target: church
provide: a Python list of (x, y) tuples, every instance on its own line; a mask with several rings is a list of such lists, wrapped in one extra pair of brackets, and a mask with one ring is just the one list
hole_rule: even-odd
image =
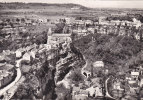
[(50, 27), (47, 33), (47, 45), (51, 45), (53, 47), (57, 47), (61, 44), (66, 43), (71, 43), (72, 42), (71, 35), (72, 34), (67, 33), (69, 34), (65, 33), (53, 33), (51, 28)]

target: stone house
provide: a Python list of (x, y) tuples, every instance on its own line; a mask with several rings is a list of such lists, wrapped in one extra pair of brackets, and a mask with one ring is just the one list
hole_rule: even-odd
[(139, 72), (133, 72), (135, 71), (131, 72), (131, 77), (136, 80), (138, 80), (139, 74)]
[(72, 98), (74, 100), (87, 100), (89, 95), (89, 92), (86, 90), (81, 89), (78, 87), (73, 87)]

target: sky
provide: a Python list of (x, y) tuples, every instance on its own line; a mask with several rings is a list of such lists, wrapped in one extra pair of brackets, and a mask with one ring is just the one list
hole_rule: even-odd
[(34, 2), (47, 3), (71, 3), (80, 4), (87, 7), (96, 8), (143, 8), (143, 0), (0, 0), (0, 2), (24, 2), (29, 3), (30, 1), (30, 3)]

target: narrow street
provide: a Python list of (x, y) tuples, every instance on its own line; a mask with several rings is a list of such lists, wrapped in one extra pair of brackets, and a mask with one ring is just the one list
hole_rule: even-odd
[(109, 94), (107, 86), (108, 80), (111, 78), (109, 77), (108, 77), (105, 82), (106, 95), (106, 97), (108, 97), (112, 99), (116, 99), (114, 98)]
[(81, 71), (81, 74), (84, 74), (82, 73), (86, 70), (84, 70), (87, 66), (88, 62), (87, 64), (87, 60), (85, 60), (85, 56), (83, 54), (83, 59), (86, 61), (84, 66), (83, 67)]

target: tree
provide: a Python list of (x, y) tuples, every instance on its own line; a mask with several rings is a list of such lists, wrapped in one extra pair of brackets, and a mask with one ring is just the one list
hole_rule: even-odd
[(11, 23), (10, 21), (10, 25), (13, 29), (14, 27), (13, 23)]
[(77, 84), (81, 82), (82, 80), (83, 82), (83, 77), (81, 73), (80, 74), (81, 69), (80, 68), (75, 70), (74, 71), (69, 77), (69, 79), (70, 79)]
[(46, 44), (47, 42), (47, 34), (44, 30), (42, 33), (42, 34), (37, 35), (36, 38), (36, 44)]
[(21, 22), (24, 23), (25, 21), (24, 17), (23, 19), (22, 17)]
[(10, 22), (10, 19), (8, 18), (5, 20), (8, 22)]
[(50, 19), (47, 19), (47, 22), (50, 22)]
[(16, 99), (32, 99), (32, 97), (31, 97), (33, 93), (32, 92), (32, 88), (29, 88), (31, 87), (27, 84), (23, 84), (21, 85), (20, 85), (17, 91), (14, 95), (13, 98)]
[(71, 36), (72, 41), (74, 41), (76, 38), (77, 34), (76, 33), (72, 33)]
[(18, 19), (17, 17), (16, 20), (19, 24), (20, 20), (19, 17)]
[(56, 23), (56, 28), (54, 32), (57, 33), (62, 33), (64, 26), (65, 28), (65, 23), (58, 23), (57, 25)]

